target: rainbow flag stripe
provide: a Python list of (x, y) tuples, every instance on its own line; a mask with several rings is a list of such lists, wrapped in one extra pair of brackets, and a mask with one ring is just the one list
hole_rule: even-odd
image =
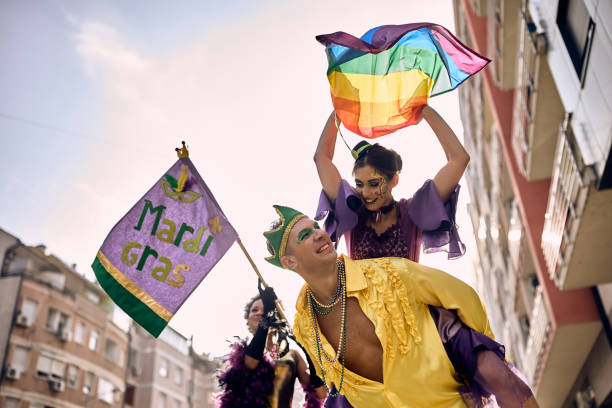
[(346, 128), (366, 138), (376, 138), (413, 124), (417, 121), (420, 111), (429, 98), (452, 90), (489, 63), (489, 59), (480, 55), (462, 43), (444, 27), (430, 23), (414, 23), (402, 25), (386, 25), (371, 29), (360, 38), (341, 32), (316, 36), (317, 40), (325, 46), (329, 64), (327, 74), (330, 85), (333, 104), (337, 115)]

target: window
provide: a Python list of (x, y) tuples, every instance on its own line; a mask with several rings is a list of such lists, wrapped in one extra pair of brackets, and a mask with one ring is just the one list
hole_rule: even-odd
[(91, 372), (86, 372), (84, 378), (82, 390), (84, 394), (91, 394), (93, 389), (94, 374)]
[(70, 329), (70, 316), (56, 309), (51, 307), (48, 312), (46, 326), (47, 330), (54, 332), (59, 333), (66, 331)]
[(129, 350), (128, 360), (132, 376), (137, 376), (141, 374), (140, 359), (140, 354), (137, 349), (131, 348)]
[(175, 380), (175, 384), (180, 385), (182, 385), (183, 381), (183, 369), (180, 367), (176, 367), (174, 379)]
[(83, 344), (84, 342), (85, 328), (85, 324), (82, 322), (77, 322), (76, 326), (75, 327), (74, 337), (74, 341), (79, 344)]
[(33, 300), (26, 298), (23, 303), (22, 305), (21, 314), (27, 317), (28, 324), (31, 324), (36, 320), (38, 304), (39, 303), (34, 300)]
[(40, 354), (38, 359), (36, 375), (40, 377), (48, 378), (63, 379), (65, 370), (65, 363), (62, 361), (51, 355)]
[(126, 405), (132, 406), (134, 405), (135, 393), (135, 386), (127, 383), (124, 396), (124, 401)]
[(21, 373), (25, 371), (27, 366), (28, 356), (28, 349), (24, 347), (20, 346), (15, 346), (10, 364), (12, 368), (16, 369), (17, 371)]
[(112, 339), (108, 338), (106, 340), (105, 346), (104, 357), (114, 362), (117, 362), (118, 360), (119, 349), (117, 345)]
[(114, 387), (112, 383), (107, 380), (103, 378), (99, 378), (98, 385), (97, 395), (99, 399), (108, 403), (111, 404), (113, 403), (114, 395)]
[(13, 398), (9, 397), (5, 397), (4, 402), (4, 407), (7, 408), (18, 408), (19, 406), (20, 400), (18, 399)]
[(91, 301), (96, 304), (98, 304), (100, 301), (100, 296), (97, 294), (91, 291), (87, 290), (85, 293), (86, 297)]
[(163, 358), (161, 358), (160, 366), (159, 371), (159, 375), (162, 377), (167, 378), (168, 376), (168, 369), (169, 363), (167, 359)]
[(180, 400), (176, 399), (174, 399), (174, 407), (172, 408), (182, 408), (182, 405)]
[(166, 394), (162, 393), (160, 393), (159, 404), (158, 403), (158, 408), (166, 408), (167, 406), (167, 398)]
[(557, 23), (568, 52), (571, 58), (573, 65), (581, 83), (584, 83), (585, 73), (591, 46), (594, 35), (595, 25), (583, 0), (560, 0), (558, 6)]
[(99, 333), (96, 329), (92, 330), (89, 339), (89, 344), (88, 346), (90, 350), (96, 351), (97, 349), (98, 343)]
[(70, 388), (76, 388), (78, 375), (78, 367), (77, 367), (73, 365), (69, 365), (68, 367), (67, 378), (67, 383)]

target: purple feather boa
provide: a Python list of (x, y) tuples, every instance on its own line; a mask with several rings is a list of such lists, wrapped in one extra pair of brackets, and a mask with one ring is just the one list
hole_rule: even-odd
[(224, 371), (219, 374), (219, 384), (222, 391), (216, 398), (218, 408), (240, 408), (244, 407), (263, 408), (270, 408), (268, 397), (273, 392), (274, 372), (273, 364), (265, 357), (260, 361), (255, 370), (250, 370), (245, 367), (245, 362), (246, 341), (242, 340), (233, 344), (228, 360), (229, 367)]
[[(273, 393), (274, 373), (274, 364), (266, 357), (260, 361), (255, 370), (249, 370), (245, 366), (246, 341), (242, 340), (232, 344), (232, 351), (227, 358), (228, 368), (220, 373), (218, 377), (222, 392), (216, 396), (217, 408), (241, 408), (245, 407), (262, 408), (270, 408), (268, 397)], [(322, 408), (322, 403), (311, 384), (302, 387), (306, 398), (301, 408)]]
[(315, 390), (310, 383), (305, 386), (303, 386), (303, 390), (305, 394), (305, 400), (303, 404), (302, 403), (302, 408), (322, 408), (322, 401), (318, 398)]

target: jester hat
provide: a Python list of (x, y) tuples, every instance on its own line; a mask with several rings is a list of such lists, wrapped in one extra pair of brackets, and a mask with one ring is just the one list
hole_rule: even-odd
[(280, 226), (263, 233), (263, 234), (273, 248), (274, 255), (265, 258), (265, 260), (279, 267), (284, 268), (280, 260), (285, 254), (289, 235), (292, 228), (298, 221), (306, 216), (300, 212), (292, 208), (278, 205), (273, 205), (280, 218), (281, 222)]

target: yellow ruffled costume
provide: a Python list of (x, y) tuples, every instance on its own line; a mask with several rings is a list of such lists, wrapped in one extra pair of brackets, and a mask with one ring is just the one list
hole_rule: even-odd
[[(356, 298), (365, 314), (372, 322), (383, 349), (383, 371), (384, 383), (373, 381), (345, 369), (342, 392), (355, 408), (366, 407), (438, 408), (465, 407), (458, 390), (461, 385), (455, 378), (456, 374), (444, 348), (435, 324), (428, 309), (428, 304), (456, 310), (460, 319), (471, 328), (493, 338), (486, 313), (476, 292), (467, 284), (441, 271), (418, 264), (403, 258), (383, 258), (359, 260), (355, 261), (341, 256), (345, 263), (347, 294)], [(304, 285), (297, 300), (294, 333), (314, 361), (318, 374), (322, 378), (318, 361), (312, 318)], [(323, 367), (328, 385), (340, 383), (341, 363), (332, 364), (323, 359)], [(333, 359), (336, 354), (326, 338), (320, 333), (325, 352)]]

